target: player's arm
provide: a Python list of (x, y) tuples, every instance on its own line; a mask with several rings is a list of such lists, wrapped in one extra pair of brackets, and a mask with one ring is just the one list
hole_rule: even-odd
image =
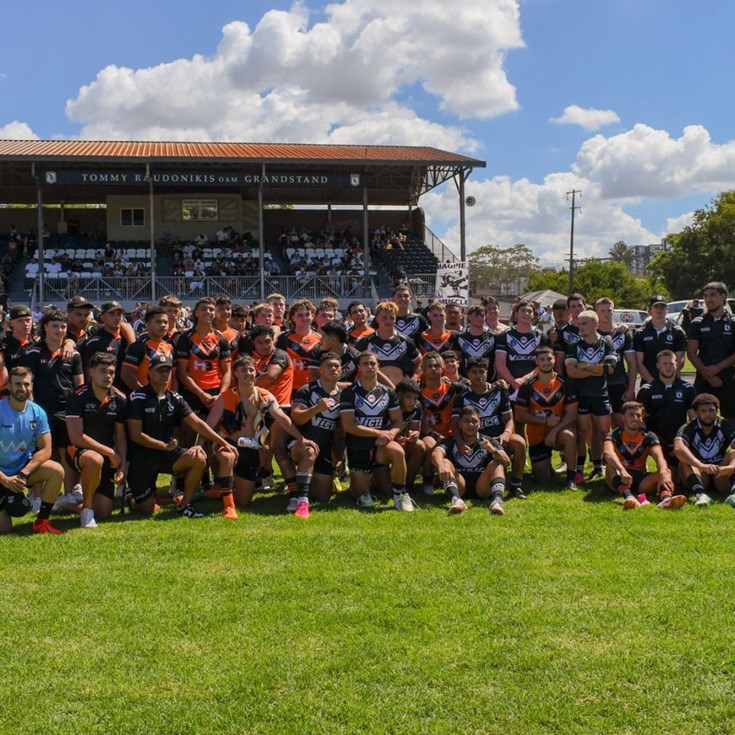
[(181, 388), (184, 389), (198, 397), (206, 406), (212, 397), (203, 391), (198, 385), (188, 371), (188, 359), (180, 357), (176, 361), (176, 374)]
[(603, 444), (603, 457), (607, 466), (611, 468), (615, 473), (619, 477), (624, 481), (624, 484), (630, 484), (632, 478), (626, 469), (615, 450), (612, 439), (606, 438)]
[(499, 439), (500, 439), (504, 436), (508, 439), (510, 439), (510, 436), (514, 433), (515, 429), (515, 425), (513, 419), (513, 411), (507, 411), (502, 414), (501, 417), (504, 423), (504, 430)]
[(356, 436), (376, 439), (384, 436), (383, 430), (358, 425), (355, 420), (354, 410), (350, 411), (342, 408), (340, 415), (340, 422), (346, 434), (350, 434)]
[(224, 411), (224, 397), (220, 394), (211, 407), (207, 416), (206, 423), (212, 430), (216, 431), (220, 425)]
[(300, 444), (306, 446), (310, 446), (318, 452), (319, 448), (317, 444), (311, 440), (306, 439), (301, 433), (296, 425), (292, 421), (290, 417), (286, 414), (275, 401), (269, 407), (269, 413), (277, 424)]
[(327, 397), (322, 397), (317, 403), (312, 406), (308, 407), (300, 403), (292, 402), (291, 413), (292, 422), (297, 426), (302, 426), (306, 424), (313, 418), (319, 414), (331, 408), (331, 405)]
[(138, 379), (137, 367), (126, 361), (122, 363), (120, 375), (122, 382), (132, 391), (143, 387), (143, 386)]
[(623, 396), (624, 400), (628, 401), (633, 399), (635, 395), (635, 387), (638, 374), (638, 363), (636, 353), (632, 351), (624, 352), (624, 358), (627, 364), (628, 370), (628, 386)]
[(97, 441), (84, 433), (83, 418), (80, 416), (74, 416), (66, 415), (66, 425), (70, 442), (76, 447), (82, 449), (90, 449), (99, 453), (102, 457), (113, 460), (116, 453), (116, 449), (103, 444)]
[(395, 389), (395, 384), (379, 369), (377, 373), (377, 382), (390, 388)]
[(699, 340), (690, 338), (687, 341), (687, 356), (692, 364), (693, 364), (697, 372), (701, 374), (706, 379), (715, 376), (717, 371), (713, 366), (706, 367), (698, 355), (699, 345)]
[[(635, 359), (638, 373), (641, 377), (643, 383), (652, 383), (654, 379), (653, 375), (648, 370), (645, 366), (644, 362), (645, 356), (644, 352), (640, 351), (635, 351)], [(634, 385), (634, 380), (630, 382)]]
[(650, 447), (650, 455), (654, 459), (658, 472), (661, 474), (662, 478), (665, 477), (671, 480), (671, 472), (661, 447), (658, 443)]
[(498, 376), (505, 381), (514, 390), (519, 387), (520, 382), (515, 379), (510, 372), (507, 366), (507, 353), (496, 348), (495, 361), (495, 371)]
[(199, 435), (199, 439), (204, 438), (228, 451), (232, 451), (231, 445), (219, 434), (210, 427), (205, 421), (201, 419), (192, 412), (188, 415), (184, 417), (183, 422)]
[(718, 470), (717, 465), (707, 464), (696, 458), (689, 448), (685, 440), (681, 437), (677, 436), (674, 440), (674, 451), (675, 455), (680, 462), (688, 465), (701, 473), (710, 474), (716, 474)]
[(258, 387), (268, 388), (277, 382), (285, 369), (280, 365), (274, 364), (269, 364), (267, 371), (258, 377), (257, 382)]
[(431, 457), (432, 464), (436, 469), (438, 477), (442, 483), (446, 483), (454, 478), (454, 468), (451, 462), (447, 459), (444, 447), (439, 443), (432, 452)]
[(149, 449), (153, 449), (159, 451), (171, 451), (178, 447), (177, 439), (173, 439), (166, 443), (149, 436), (143, 432), (143, 424), (142, 420), (133, 418), (127, 418), (127, 425), (129, 438), (134, 442)]
[(51, 433), (47, 432), (36, 436), (36, 450), (21, 471), (24, 475), (29, 476), (45, 462), (51, 459), (53, 450)]
[(388, 430), (388, 433), (393, 434), (392, 439), (395, 439), (402, 432), (404, 425), (403, 415), (400, 406), (389, 409), (388, 414), (391, 425), (391, 429)]

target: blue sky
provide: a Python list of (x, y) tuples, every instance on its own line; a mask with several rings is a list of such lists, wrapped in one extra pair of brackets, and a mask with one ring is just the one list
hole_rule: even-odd
[[(442, 0), (343, 0), (331, 4), (270, 2), (165, 3), (130, 1), (124, 4), (77, 2), (65, 5), (44, 1), (6, 6), (1, 13), (5, 34), (0, 69), (0, 137), (174, 139), (421, 144), (467, 153), (487, 161), (487, 169), (475, 171), (466, 189), (478, 199), (467, 218), (468, 245), (527, 243), (546, 264), (562, 264), (568, 244), (569, 212), (564, 192), (574, 188), (583, 190), (574, 246), (584, 255), (602, 255), (619, 238), (633, 245), (654, 241), (686, 224), (692, 211), (735, 182), (734, 105), (728, 78), (735, 53), (730, 37), (735, 21), (735, 4), (702, 0), (468, 0), (450, 5)], [(422, 199), (432, 228), (453, 247), (458, 241), (456, 192), (451, 185)]]

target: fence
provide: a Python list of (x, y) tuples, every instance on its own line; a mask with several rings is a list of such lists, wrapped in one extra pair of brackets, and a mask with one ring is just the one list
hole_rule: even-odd
[(424, 242), (426, 246), (435, 256), (439, 262), (458, 262), (459, 258), (444, 244), (442, 240), (435, 235), (428, 226), (425, 226)]
[[(45, 278), (43, 294), (39, 294), (39, 302), (66, 301), (73, 295), (82, 295), (95, 303), (113, 300), (122, 302), (152, 301), (152, 280), (135, 277), (105, 277), (79, 278), (71, 276), (67, 278)], [(264, 281), (264, 295), (274, 292), (282, 293), (289, 300), (305, 298), (317, 301), (327, 296), (338, 298), (374, 299), (377, 292), (373, 274), (366, 280), (364, 276), (289, 276), (265, 276)], [(261, 276), (231, 277), (225, 276), (197, 278), (171, 276), (156, 278), (156, 298), (172, 293), (183, 300), (195, 300), (204, 296), (218, 297), (226, 296), (235, 302), (261, 300)]]

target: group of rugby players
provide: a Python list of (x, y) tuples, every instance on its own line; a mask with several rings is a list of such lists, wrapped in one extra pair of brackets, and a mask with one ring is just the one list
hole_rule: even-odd
[[(36, 340), (30, 310), (20, 305), (10, 310), (0, 368), (7, 397), (0, 400), (0, 534), (11, 531), (12, 517), (35, 511), (34, 532), (61, 533), (49, 521), (52, 510), (79, 511), (81, 527), (88, 529), (111, 515), (117, 494), (136, 513), (149, 516), (156, 511), (158, 474), (172, 474), (172, 494), (182, 517), (198, 518), (197, 494), (222, 500), (224, 517), (236, 519), (258, 488), (271, 489), (274, 458), (288, 493), (288, 510), (301, 518), (309, 517), (311, 500), (329, 501), (336, 478), (349, 473), (348, 492), (360, 508), (374, 508), (378, 496), (391, 496), (395, 509), (410, 512), (417, 507), (410, 493), (420, 473), (426, 496), (443, 487), (453, 514), (467, 510), (466, 496), (488, 499), (490, 513), (503, 516), (505, 494), (524, 500), (523, 477), (528, 457), (535, 480), (548, 487), (557, 473), (565, 474), (568, 490), (601, 476), (629, 510), (649, 503), (649, 494), (661, 508), (680, 508), (692, 494), (697, 506), (712, 504), (711, 489), (729, 493), (726, 502), (735, 506), (735, 428), (717, 415), (735, 419), (735, 344), (725, 285), (715, 281), (704, 286), (705, 313), (692, 321), (687, 334), (668, 320), (665, 298), (656, 295), (649, 300), (649, 319), (637, 333), (613, 322), (613, 301), (602, 297), (590, 309), (580, 293), (553, 303), (554, 327), (546, 334), (537, 328), (537, 306), (528, 300), (515, 304), (510, 327), (499, 322), (499, 305), (493, 298), (464, 311), (459, 304), (432, 303), (423, 314), (412, 310), (410, 287), (398, 284), (390, 301), (378, 303), (372, 320), (365, 304), (354, 300), (341, 320), (335, 299), (293, 301), (273, 293), (249, 315), (226, 299), (201, 298), (193, 308), (191, 325), (181, 326), (179, 299), (169, 295), (147, 310), (137, 333), (116, 301), (103, 304), (93, 325), (94, 306), (81, 296), (70, 301), (66, 312), (49, 309), (40, 320)], [(693, 385), (679, 378), (686, 353), (698, 373)], [(593, 470), (586, 479), (583, 474), (588, 448)], [(552, 450), (560, 452), (562, 467), (552, 468)]]

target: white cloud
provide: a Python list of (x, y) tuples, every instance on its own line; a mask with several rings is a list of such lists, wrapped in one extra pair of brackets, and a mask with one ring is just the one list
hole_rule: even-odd
[(27, 123), (15, 120), (1, 127), (0, 128), (0, 139), (38, 139), (38, 137)]
[(724, 188), (731, 188), (735, 179), (735, 141), (719, 144), (713, 143), (707, 130), (701, 125), (687, 126), (679, 139), (672, 138), (668, 131), (655, 129), (639, 123), (629, 131), (607, 138), (598, 134), (585, 142), (579, 150), (573, 170), (580, 176), (592, 179), (600, 185), (604, 197), (631, 201), (641, 198), (670, 198), (688, 196), (695, 192), (715, 192)]
[(682, 232), (687, 226), (692, 226), (694, 213), (693, 211), (674, 217), (667, 218), (662, 237), (669, 234)]
[[(568, 257), (570, 234), (570, 205), (565, 194), (573, 189), (582, 190), (583, 196), (575, 201), (582, 209), (575, 214), (575, 257), (603, 257), (614, 242), (621, 239), (632, 245), (658, 241), (658, 237), (616, 204), (601, 198), (599, 186), (569, 172), (548, 174), (540, 185), (525, 179), (514, 181), (502, 176), (482, 181), (469, 180), (466, 191), (477, 199), (477, 205), (466, 210), (467, 253), (488, 243), (506, 247), (522, 242), (533, 250), (543, 265), (561, 266)], [(451, 186), (443, 191), (426, 195), (422, 200), (432, 228), (455, 253), (459, 253), (459, 231), (456, 222), (458, 205), (456, 190)]]
[(403, 102), (403, 93), (415, 84), (437, 99), (440, 108), (456, 118), (489, 118), (518, 108), (515, 91), (503, 70), (506, 52), (523, 46), (517, 0), (470, 0), (450, 6), (443, 0), (425, 0), (421, 4), (388, 0), (346, 0), (325, 6), (323, 21), (310, 24), (309, 10), (297, 2), (289, 11), (271, 10), (264, 14), (253, 31), (245, 22), (233, 21), (224, 27), (221, 42), (212, 57), (196, 56), (144, 69), (109, 66), (100, 71), (95, 80), (81, 88), (76, 99), (67, 101), (67, 117), (84, 125), (80, 137), (313, 142), (421, 144), (475, 151), (479, 145), (458, 125), (442, 125), (420, 117)]
[(593, 108), (583, 108), (575, 104), (566, 107), (562, 116), (555, 118), (551, 118), (550, 122), (561, 124), (568, 124), (580, 126), (587, 130), (596, 130), (606, 125), (621, 121), (619, 117), (613, 110), (601, 110)]

